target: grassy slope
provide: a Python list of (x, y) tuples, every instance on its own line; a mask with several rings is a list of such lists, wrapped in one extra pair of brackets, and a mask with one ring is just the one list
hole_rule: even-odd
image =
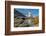
[[(16, 22), (20, 22), (16, 24), (13, 25), (16, 27), (29, 27), (33, 25), (31, 24), (19, 24), (22, 20), (23, 19), (16, 19), (15, 17), (14, 22), (15, 20), (14, 24)], [(38, 21), (39, 23), (38, 18), (39, 17), (35, 17), (32, 22), (34, 23), (34, 26), (38, 26)], [(30, 17), (30, 19), (31, 19), (31, 18)]]

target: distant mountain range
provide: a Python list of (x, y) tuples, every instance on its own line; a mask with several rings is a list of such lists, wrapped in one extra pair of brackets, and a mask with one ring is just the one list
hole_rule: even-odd
[(14, 17), (21, 18), (27, 17), (26, 16), (19, 12), (20, 11), (14, 10)]
[(21, 18), (31, 18), (29, 17), (28, 17), (20, 12), (16, 10), (14, 10), (14, 17)]

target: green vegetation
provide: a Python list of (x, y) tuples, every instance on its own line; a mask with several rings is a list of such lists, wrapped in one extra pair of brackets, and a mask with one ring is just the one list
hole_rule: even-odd
[(31, 19), (29, 20), (32, 20), (33, 23), (34, 24), (30, 24), (26, 23), (28, 24), (22, 24), (24, 23), (20, 24), (21, 20), (22, 21), (24, 20), (20, 18), (14, 18), (14, 27), (31, 27), (32, 25), (37, 26), (38, 26), (39, 20), (38, 16), (36, 17), (35, 17), (32, 19), (30, 18), (28, 19), (27, 20)]
[(15, 27), (29, 27), (33, 25), (27, 24), (15, 24)]

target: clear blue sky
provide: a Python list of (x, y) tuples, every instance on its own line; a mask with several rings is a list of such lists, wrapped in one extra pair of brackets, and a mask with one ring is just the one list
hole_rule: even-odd
[(39, 14), (39, 9), (27, 9), (23, 8), (25, 9), (21, 8), (15, 8), (15, 9), (25, 15), (29, 12), (31, 12), (33, 16), (38, 16)]

